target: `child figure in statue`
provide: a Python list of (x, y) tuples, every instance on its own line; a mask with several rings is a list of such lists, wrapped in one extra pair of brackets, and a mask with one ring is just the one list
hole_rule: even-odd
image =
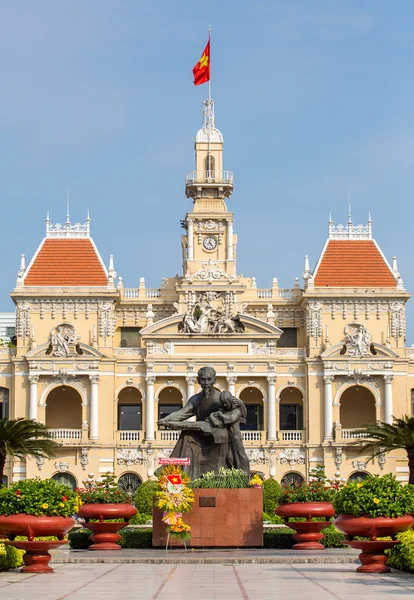
[(245, 452), (240, 432), (240, 423), (246, 423), (247, 410), (243, 402), (235, 397), (228, 391), (224, 391), (220, 393), (219, 399), (220, 407), (218, 411), (214, 412), (206, 419), (213, 427), (224, 428), (228, 428), (229, 438), (229, 444), (226, 459), (227, 464), (231, 467), (239, 468), (248, 473), (249, 473), (249, 464), (248, 459), (244, 460)]

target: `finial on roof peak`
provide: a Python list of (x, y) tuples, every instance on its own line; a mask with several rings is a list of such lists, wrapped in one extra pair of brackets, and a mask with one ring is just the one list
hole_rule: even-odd
[(67, 207), (66, 208), (66, 224), (70, 224), (70, 192), (68, 187), (67, 190), (67, 196), (66, 203)]
[(348, 192), (348, 224), (351, 225), (352, 223), (351, 205), (351, 193), (349, 189)]
[(339, 224), (336, 227), (330, 219), (328, 225), (328, 239), (333, 240), (345, 240), (349, 239), (370, 240), (372, 239), (372, 222), (370, 213), (367, 225), (359, 224), (355, 226), (352, 222), (350, 207), (349, 204), (348, 222), (346, 226)]

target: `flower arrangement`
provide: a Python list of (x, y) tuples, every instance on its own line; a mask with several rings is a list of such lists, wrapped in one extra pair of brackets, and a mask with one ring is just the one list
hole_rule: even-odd
[(303, 483), (295, 482), (297, 483), (282, 486), (283, 492), (279, 503), (289, 504), (294, 503), (317, 502), (332, 502), (341, 484), (334, 482), (330, 483), (325, 476), (323, 469), (318, 468), (311, 471), (309, 481)]
[(249, 487), (255, 488), (259, 488), (263, 487), (263, 483), (264, 483), (261, 477), (256, 473), (250, 478), (249, 483)]
[(87, 488), (78, 488), (77, 491), (83, 504), (130, 504), (131, 502), (129, 495), (125, 492), (118, 489), (115, 476), (108, 473)]
[(68, 486), (58, 483), (51, 479), (42, 480), (39, 478), (21, 480), (15, 483), (10, 488), (0, 488), (0, 514), (6, 516), (22, 513), (35, 516), (52, 516), (69, 517), (78, 511), (82, 502), (78, 493), (71, 490)]
[(168, 533), (172, 536), (182, 540), (188, 539), (191, 535), (191, 527), (183, 521), (182, 514), (190, 511), (194, 502), (194, 491), (188, 486), (190, 479), (188, 475), (182, 472), (181, 468), (176, 465), (169, 465), (162, 470), (158, 480), (159, 491), (155, 495), (155, 503), (156, 507), (164, 511), (162, 519), (167, 526)]
[(357, 517), (362, 516), (373, 518), (378, 517), (386, 517), (393, 518), (414, 513), (414, 486), (410, 485), (402, 485), (392, 474), (388, 474), (381, 477), (376, 475), (369, 476), (361, 482), (349, 482), (336, 494), (333, 503), (336, 513), (343, 515), (349, 514)]

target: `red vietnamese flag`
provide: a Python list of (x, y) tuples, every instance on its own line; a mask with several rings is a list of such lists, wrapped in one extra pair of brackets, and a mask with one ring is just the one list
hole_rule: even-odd
[(198, 85), (206, 83), (210, 80), (210, 38), (200, 59), (194, 67), (193, 69), (194, 81), (194, 85)]
[(178, 474), (170, 474), (172, 475), (167, 475), (166, 477), (169, 482), (174, 485), (178, 485), (182, 484), (182, 480), (180, 475)]

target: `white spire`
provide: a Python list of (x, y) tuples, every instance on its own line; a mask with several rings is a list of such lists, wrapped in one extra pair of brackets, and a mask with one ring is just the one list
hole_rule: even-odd
[(67, 203), (66, 220), (66, 224), (69, 225), (70, 225), (70, 197), (69, 188), (67, 188)]
[(115, 281), (117, 273), (116, 272), (114, 268), (114, 259), (112, 254), (111, 253), (109, 261), (108, 274), (108, 287), (112, 288), (115, 287)]
[(351, 225), (352, 225), (351, 205), (351, 193), (349, 189), (348, 192), (348, 224)]

